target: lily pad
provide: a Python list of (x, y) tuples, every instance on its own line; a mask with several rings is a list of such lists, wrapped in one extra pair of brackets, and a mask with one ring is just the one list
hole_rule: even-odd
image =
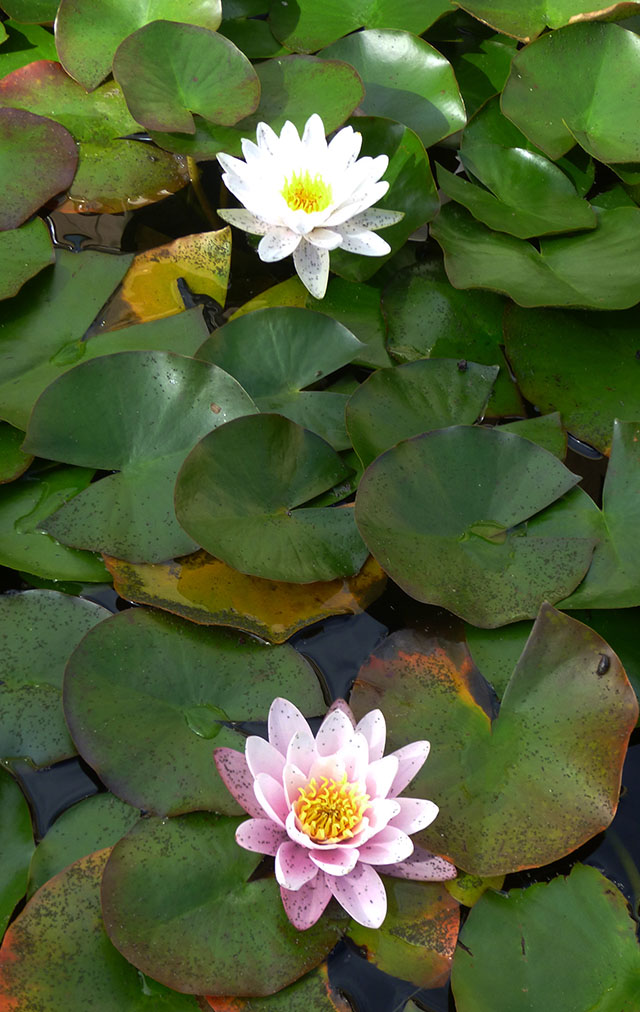
[(97, 635), (87, 636), (68, 662), (64, 694), (65, 714), (77, 748), (111, 791), (134, 807), (167, 815), (202, 809), (235, 814), (240, 810), (214, 768), (212, 747), (244, 748), (244, 735), (230, 726), (233, 722), (265, 720), (271, 701), (284, 695), (311, 717), (325, 710), (318, 680), (308, 663), (291, 646), (271, 646), (227, 631), (203, 628), (168, 615), (135, 608), (111, 618)]
[(366, 928), (352, 921), (346, 933), (356, 945), (365, 949), (368, 960), (385, 972), (409, 981), (420, 988), (434, 988), (446, 984), (450, 973), (458, 935), (460, 916), (459, 905), (450, 895), (443, 883), (407, 881), (385, 877), (384, 881), (388, 902), (388, 912), (381, 929)]
[(349, 400), (347, 408), (347, 427), (354, 447), (365, 467), (386, 450), (399, 441), (415, 435), (455, 424), (471, 424), (483, 414), (499, 369), (495, 366), (481, 366), (474, 363), (459, 363), (451, 359), (426, 359), (374, 373), (356, 390)]
[(18, 1007), (26, 1002), (34, 1009), (64, 1008), (72, 1012), (94, 1006), (104, 1012), (146, 1012), (151, 1009), (166, 1012), (197, 1012), (199, 1005), (193, 997), (171, 991), (142, 975), (116, 951), (105, 934), (100, 905), (100, 880), (109, 851), (104, 850), (81, 859), (43, 886), (8, 930), (0, 954), (0, 987), (5, 1000)]
[[(230, 127), (255, 111), (260, 97), (259, 80), (250, 62), (233, 43), (209, 28), (168, 20), (153, 20), (122, 40), (113, 59), (113, 74), (123, 91), (130, 111), (134, 118), (149, 130), (195, 133), (194, 112), (214, 123)], [(184, 3), (177, 4), (184, 12)]]
[(459, 34), (454, 53), (448, 52), (454, 70), (467, 112), (470, 117), (493, 96), (502, 91), (510, 72), (512, 59), (518, 49), (516, 41), (501, 34), (496, 34), (487, 38), (485, 34), (478, 32), (478, 36), (475, 40), (469, 39), (469, 33)]
[[(300, 932), (287, 920), (274, 877), (249, 880), (262, 856), (239, 848), (234, 833), (240, 821), (200, 812), (174, 819), (143, 819), (114, 849), (103, 876), (102, 899), (105, 924), (112, 942), (144, 973), (150, 973), (169, 986), (192, 993), (262, 995), (276, 992), (320, 963), (337, 942), (346, 918), (329, 912), (307, 931)], [(238, 953), (251, 951), (251, 959), (238, 959)], [(180, 916), (180, 932), (175, 931), (175, 917)]]
[(505, 876), (492, 876), (486, 877), (471, 875), (467, 873), (460, 873), (455, 880), (450, 880), (445, 883), (446, 890), (460, 903), (471, 908), (488, 889), (500, 890), (504, 883)]
[(405, 31), (377, 30), (371, 29), (353, 34), (334, 43), (322, 51), (323, 58), (342, 60), (352, 65), (359, 73), (365, 86), (365, 95), (360, 107), (364, 115), (386, 117), (398, 121), (415, 132), (427, 148), (463, 127), (466, 121), (464, 105), (450, 64), (439, 52), (423, 40)]
[(631, 13), (638, 4), (638, 0), (619, 0), (604, 7), (597, 0), (543, 0), (477, 0), (462, 0), (461, 7), (497, 30), (527, 42), (539, 35), (546, 27), (557, 29), (569, 24), (606, 17), (614, 17), (618, 13), (623, 17)]
[(225, 18), (219, 27), (219, 33), (228, 39), (249, 58), (258, 60), (288, 55), (288, 50), (282, 47), (271, 31), (269, 24), (265, 21), (254, 18), (243, 18), (229, 19)]
[(189, 455), (179, 474), (175, 492), (176, 513), (182, 526), (203, 548), (242, 573), (300, 584), (353, 576), (362, 566), (368, 553), (357, 531), (351, 507), (316, 508), (303, 505), (347, 476), (350, 470), (325, 440), (280, 415), (262, 414), (236, 420), (204, 438)]
[(44, 28), (36, 24), (30, 25), (18, 23), (12, 20), (8, 20), (2, 23), (8, 38), (1, 44), (0, 53), (0, 79), (20, 67), (40, 59), (57, 60), (57, 54), (53, 35)]
[[(628, 737), (637, 720), (638, 703), (617, 656), (595, 631), (544, 604), (505, 692), (499, 714), (495, 717), (490, 688), (473, 664), (464, 644), (443, 642), (414, 631), (397, 632), (382, 643), (361, 670), (350, 700), (358, 717), (380, 702), (382, 692), (390, 748), (427, 736), (431, 742), (429, 761), (407, 789), (413, 796), (431, 798), (441, 809), (435, 823), (416, 838), (430, 849), (453, 860), (462, 870), (485, 877), (545, 865), (571, 852), (609, 825), (616, 811)], [(610, 661), (606, 673), (600, 674), (602, 655)]]
[(0, 299), (5, 299), (15, 295), (29, 279), (54, 262), (54, 253), (51, 238), (46, 224), (38, 217), (18, 228), (0, 232)]
[(62, 64), (67, 72), (88, 90), (95, 88), (111, 71), (114, 54), (119, 44), (138, 29), (152, 21), (162, 20), (186, 22), (215, 31), (219, 27), (221, 19), (221, 0), (149, 0), (110, 0), (100, 3), (99, 8), (90, 0), (62, 0), (56, 18), (55, 29), (57, 50)]
[(56, 16), (59, 0), (3, 0), (3, 8), (10, 17), (19, 22), (23, 22), (40, 24), (53, 22)]
[(46, 766), (74, 755), (76, 751), (64, 721), (61, 694), (64, 669), (69, 655), (88, 630), (107, 617), (110, 612), (91, 602), (52, 591), (33, 590), (0, 597), (0, 636), (2, 663), (2, 718), (0, 724), (0, 758), (24, 758), (36, 766)]
[[(172, 501), (175, 476), (190, 449), (201, 436), (231, 419), (255, 411), (254, 403), (234, 379), (213, 365), (167, 352), (130, 351), (105, 356), (79, 364), (48, 387), (38, 401), (31, 416), (24, 448), (38, 456), (80, 464), (91, 459), (94, 467), (117, 472), (99, 480), (46, 521), (46, 530), (66, 544), (101, 551), (133, 561), (158, 562), (193, 550), (198, 545), (176, 523)], [(114, 390), (122, 407), (116, 416), (113, 412)], [(102, 420), (110, 416), (111, 424), (105, 428)]]
[(569, 876), (535, 884), (524, 890), (511, 890), (508, 895), (489, 893), (473, 908), (463, 929), (453, 968), (452, 985), (458, 1012), (527, 1012), (531, 1009), (553, 1008), (567, 1012), (580, 1012), (588, 1008), (619, 1012), (634, 1008), (640, 1000), (640, 953), (636, 938), (636, 923), (630, 916), (625, 898), (611, 881), (594, 868), (577, 864)]
[(20, 449), (24, 437), (24, 433), (5, 423), (0, 423), (0, 484), (13, 481), (17, 478), (27, 469), (33, 458)]
[(597, 537), (597, 510), (592, 500), (580, 490), (564, 496), (579, 480), (548, 452), (512, 433), (479, 427), (455, 426), (405, 440), (382, 455), (367, 469), (360, 483), (356, 503), (356, 519), (364, 541), (385, 570), (412, 598), (445, 607), (476, 625), (493, 627), (535, 615), (543, 600), (561, 601), (565, 585), (577, 586), (589, 565)]
[(558, 412), (554, 413), (528, 418), (505, 424), (500, 427), (504, 431), (513, 432), (520, 436), (528, 439), (550, 452), (560, 460), (564, 460), (567, 450), (567, 434), (562, 427), (561, 418)]
[(6, 770), (0, 768), (0, 846), (2, 854), (2, 865), (0, 871), (0, 936), (3, 934), (15, 907), (25, 894), (29, 862), (34, 850), (33, 833), (29, 808), (25, 798), (18, 784)]
[(106, 556), (105, 562), (114, 579), (114, 586), (120, 596), (127, 600), (162, 608), (202, 625), (222, 625), (252, 633), (272, 643), (282, 643), (299, 630), (336, 614), (359, 614), (381, 595), (386, 585), (386, 576), (370, 556), (360, 572), (348, 579), (314, 583), (303, 585), (267, 580), (242, 574), (204, 552), (200, 552), (162, 564), (132, 564)]
[(262, 411), (279, 413), (318, 434), (338, 450), (349, 448), (351, 444), (346, 432), (344, 416), (348, 395), (320, 390), (305, 390), (350, 362), (364, 350), (362, 344), (344, 326), (327, 316), (301, 308), (275, 308), (260, 310), (229, 322), (209, 337), (197, 352), (198, 358), (215, 364), (236, 378)]
[(218, 996), (205, 996), (208, 1006), (216, 1012), (307, 1012), (311, 1009), (315, 1012), (352, 1012), (353, 1007), (343, 995), (332, 987), (325, 962), (314, 970), (287, 987), (273, 995), (262, 998), (229, 998)]

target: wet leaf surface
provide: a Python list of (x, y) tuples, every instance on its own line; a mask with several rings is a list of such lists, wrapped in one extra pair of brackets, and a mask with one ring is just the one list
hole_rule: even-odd
[(0, 868), (0, 937), (3, 933), (15, 907), (25, 894), (28, 867), (34, 848), (33, 833), (29, 808), (25, 798), (18, 784), (6, 770), (0, 768), (0, 846), (2, 854), (2, 864)]

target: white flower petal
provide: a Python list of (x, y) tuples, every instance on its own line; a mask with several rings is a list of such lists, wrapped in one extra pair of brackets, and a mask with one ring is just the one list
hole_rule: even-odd
[(264, 235), (272, 226), (249, 211), (244, 208), (224, 208), (217, 211), (218, 215), (225, 221), (234, 226), (255, 235)]
[(257, 144), (264, 152), (276, 157), (279, 155), (280, 145), (278, 136), (268, 124), (264, 122), (260, 122), (257, 126), (256, 131)]
[(326, 293), (329, 271), (329, 252), (312, 245), (305, 240), (300, 243), (294, 253), (294, 266), (300, 279), (312, 296), (318, 299), (322, 299)]
[(315, 113), (307, 120), (302, 137), (302, 145), (309, 150), (313, 156), (319, 155), (324, 156), (327, 149), (325, 130), (323, 122), (319, 114)]
[(385, 255), (391, 252), (391, 248), (388, 243), (374, 232), (366, 230), (355, 231), (347, 230), (350, 223), (346, 223), (340, 227), (343, 237), (341, 248), (349, 252), (370, 256), (380, 256)]
[(271, 262), (278, 261), (293, 253), (303, 238), (287, 228), (274, 226), (263, 236), (258, 246), (258, 255), (263, 262)]
[(349, 126), (340, 130), (330, 142), (327, 149), (328, 163), (335, 167), (335, 172), (344, 173), (354, 164), (360, 151), (362, 142), (362, 135)]
[(315, 228), (304, 238), (314, 246), (323, 249), (332, 250), (338, 248), (342, 242), (342, 236), (339, 232), (330, 230), (325, 228)]
[(349, 223), (367, 229), (380, 229), (388, 227), (397, 223), (405, 217), (405, 213), (401, 211), (395, 211), (377, 208), (370, 208), (351, 218)]

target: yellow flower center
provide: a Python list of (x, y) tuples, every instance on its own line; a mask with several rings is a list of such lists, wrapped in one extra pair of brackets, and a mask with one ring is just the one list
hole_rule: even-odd
[(298, 788), (301, 797), (295, 802), (294, 809), (303, 831), (313, 840), (319, 842), (337, 842), (354, 836), (354, 830), (360, 823), (370, 800), (369, 795), (363, 793), (360, 784), (347, 782), (346, 773), (340, 782), (322, 776), (320, 787), (314, 777), (305, 788)]
[(290, 178), (286, 180), (281, 192), (288, 206), (294, 211), (301, 210), (307, 213), (311, 213), (324, 210), (328, 207), (332, 199), (331, 185), (326, 184), (318, 173), (312, 178), (308, 170), (304, 172), (294, 172)]

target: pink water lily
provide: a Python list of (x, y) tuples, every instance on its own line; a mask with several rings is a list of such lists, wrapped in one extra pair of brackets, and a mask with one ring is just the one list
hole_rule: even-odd
[(409, 835), (427, 827), (438, 815), (438, 806), (428, 800), (398, 797), (424, 764), (429, 751), (429, 741), (417, 741), (383, 758), (387, 726), (381, 710), (372, 710), (357, 725), (349, 707), (342, 699), (333, 704), (314, 738), (306, 719), (292, 703), (279, 697), (271, 705), (268, 721), (269, 741), (255, 735), (247, 738), (245, 754), (224, 747), (214, 751), (217, 769), (231, 793), (251, 817), (238, 827), (235, 840), (246, 849), (275, 857), (275, 872), (287, 916), (298, 929), (308, 929), (318, 920), (333, 895), (354, 920), (367, 927), (380, 927), (387, 913), (386, 891), (375, 866), (388, 875), (427, 881), (455, 878), (456, 870), (453, 864), (414, 845)]

